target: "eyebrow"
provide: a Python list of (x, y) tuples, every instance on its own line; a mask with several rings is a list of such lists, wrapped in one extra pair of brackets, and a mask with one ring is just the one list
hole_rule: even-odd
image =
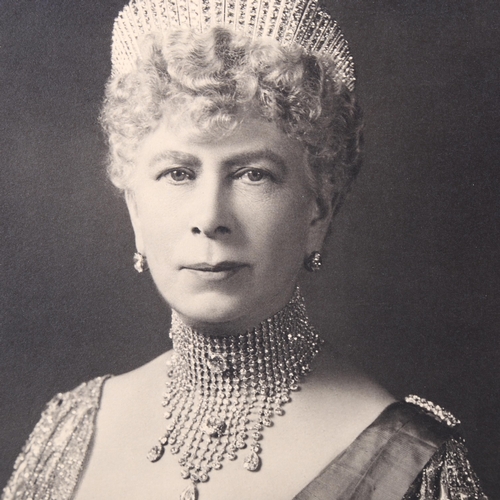
[(254, 151), (241, 153), (233, 156), (223, 161), (223, 165), (228, 168), (238, 165), (248, 165), (256, 162), (260, 160), (267, 160), (273, 163), (284, 173), (286, 173), (286, 162), (280, 155), (268, 149)]
[(164, 161), (171, 161), (189, 165), (195, 167), (200, 167), (201, 163), (198, 157), (194, 155), (188, 153), (177, 151), (173, 151), (167, 150), (159, 153), (154, 156), (149, 163), (149, 167), (152, 168), (156, 167), (156, 165)]
[[(261, 149), (263, 150), (252, 151), (240, 153), (223, 160), (221, 165), (225, 168), (230, 168), (236, 166), (245, 166), (263, 160), (268, 160), (277, 166), (283, 174), (287, 172), (286, 162), (280, 155), (268, 149)], [(202, 163), (198, 157), (189, 153), (178, 151), (165, 150), (159, 153), (154, 156), (149, 163), (150, 168), (154, 168), (163, 161), (171, 161), (189, 165), (193, 167), (201, 167)]]

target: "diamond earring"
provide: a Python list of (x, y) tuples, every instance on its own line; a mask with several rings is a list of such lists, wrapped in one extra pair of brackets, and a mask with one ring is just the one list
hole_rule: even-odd
[(135, 270), (139, 273), (141, 273), (147, 270), (148, 270), (148, 266), (146, 258), (142, 253), (136, 252), (133, 257), (134, 265)]
[(315, 272), (320, 270), (322, 265), (322, 258), (320, 252), (316, 251), (313, 251), (304, 261), (304, 266), (307, 271), (311, 272)]

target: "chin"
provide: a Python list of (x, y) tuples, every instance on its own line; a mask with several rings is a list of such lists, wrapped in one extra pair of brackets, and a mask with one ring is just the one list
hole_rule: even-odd
[(247, 329), (253, 326), (253, 316), (255, 315), (257, 306), (251, 307), (252, 301), (247, 294), (229, 294), (218, 291), (206, 291), (206, 292), (195, 294), (178, 294), (175, 299), (170, 299), (165, 297), (171, 308), (177, 312), (185, 323), (193, 328), (214, 331), (219, 329), (221, 333), (239, 331)]

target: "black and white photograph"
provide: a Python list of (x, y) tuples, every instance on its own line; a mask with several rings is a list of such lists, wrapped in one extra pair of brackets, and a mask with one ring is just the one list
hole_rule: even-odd
[(4, 0), (0, 2), (0, 208), (1, 212), (0, 327), (0, 500), (500, 500), (500, 3), (492, 0)]

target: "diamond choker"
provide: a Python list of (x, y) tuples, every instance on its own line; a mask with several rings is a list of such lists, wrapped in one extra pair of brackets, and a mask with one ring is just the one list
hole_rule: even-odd
[(206, 336), (186, 326), (173, 311), (170, 335), (173, 341), (174, 353), (168, 365), (168, 379), (162, 403), (167, 424), (165, 432), (146, 457), (153, 462), (160, 459), (167, 448), (174, 455), (179, 455), (182, 477), (191, 482), (180, 496), (181, 500), (197, 499), (197, 484), (208, 482), (211, 471), (222, 469), (224, 460), (236, 460), (241, 452), (244, 458), (243, 465), (249, 471), (257, 471), (260, 467), (261, 440), (264, 429), (272, 426), (274, 415), (284, 416), (283, 406), (291, 400), (290, 392), (298, 389), (301, 378), (309, 372), (311, 363), (319, 352), (320, 338), (308, 321), (302, 296), (297, 288), (291, 300), (284, 309), (245, 334), (230, 336)]

